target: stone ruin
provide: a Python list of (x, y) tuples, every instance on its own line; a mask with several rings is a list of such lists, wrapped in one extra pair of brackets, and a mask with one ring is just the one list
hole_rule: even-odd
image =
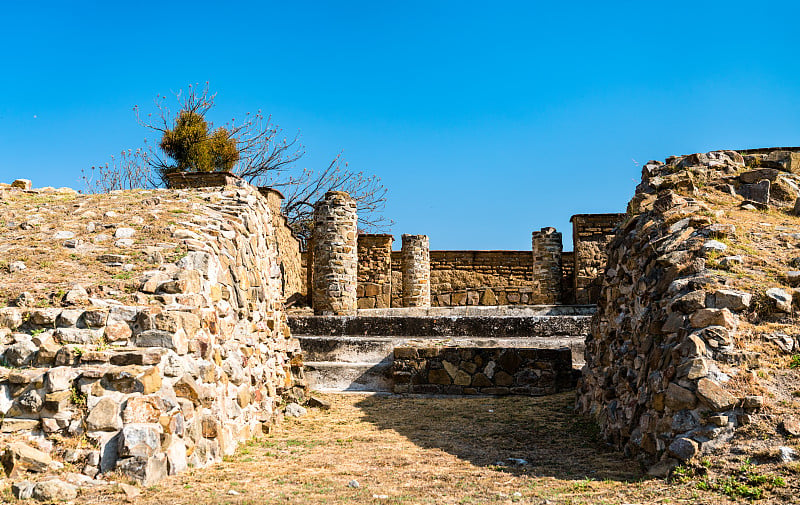
[[(68, 498), (79, 485), (104, 485), (103, 474), (117, 470), (148, 486), (169, 474), (219, 461), (241, 442), (281, 419), (280, 401), (303, 401), (307, 394), (306, 373), (326, 363), (348, 368), (341, 390), (371, 374), (395, 392), (475, 394), (549, 394), (577, 386), (577, 409), (596, 420), (606, 441), (651, 466), (652, 473), (662, 475), (679, 462), (718, 450), (760, 411), (765, 399), (730, 380), (759, 366), (760, 353), (740, 348), (745, 316), (759, 298), (775, 313), (789, 317), (800, 300), (800, 294), (773, 287), (763, 295), (733, 288), (734, 278), (725, 271), (742, 262), (741, 257), (719, 257), (736, 226), (717, 222), (721, 214), (695, 197), (705, 185), (745, 201), (742, 208), (798, 212), (800, 154), (790, 150), (720, 151), (649, 162), (626, 214), (578, 214), (573, 217), (573, 252), (563, 251), (561, 234), (551, 227), (532, 233), (531, 251), (431, 251), (426, 235), (403, 235), (401, 251), (392, 251), (393, 236), (358, 234), (355, 203), (346, 193), (330, 192), (315, 206), (313, 239), (304, 253), (279, 212), (282, 196), (275, 190), (240, 184), (200, 189), (182, 179), (184, 189), (113, 193), (99, 200), (52, 188), (33, 190), (25, 180), (1, 187), (0, 203), (24, 205), (25, 198), (48, 197), (54, 213), (65, 210), (56, 230), (39, 215), (4, 214), (4, 223), (54, 247), (75, 250), (69, 257), (92, 258), (110, 272), (139, 270), (134, 255), (149, 263), (130, 293), (82, 285), (79, 277), (57, 306), (39, 306), (37, 294), (21, 293), (14, 306), (0, 308), (3, 365), (0, 369), (0, 438), (7, 443), (2, 459), (6, 472), (15, 478), (72, 463), (81, 473), (68, 473), (56, 487)], [(14, 487), (18, 496), (50, 499), (53, 485), (24, 481)], [(90, 445), (72, 449), (53, 446), (53, 437), (86, 437)], [(117, 218), (124, 210), (97, 211), (104, 203), (116, 209), (138, 209), (133, 226)], [(284, 310), (308, 299), (316, 316)], [(0, 246), (9, 259), (21, 251), (6, 235)], [(791, 337), (773, 337), (789, 349), (800, 348)], [(23, 260), (5, 266), (9, 274), (25, 270)], [(182, 251), (178, 258), (167, 258), (171, 249)]]
[[(266, 198), (250, 186), (196, 189), (117, 192), (101, 197), (51, 188), (33, 189), (24, 181), (0, 187), (0, 208), (5, 229), (0, 241), (3, 258), (20, 259), (3, 270), (5, 287), (14, 282), (26, 289), (12, 306), (0, 308), (0, 397), (2, 465), (12, 479), (25, 479), (26, 473), (59, 470), (66, 462), (76, 469), (56, 481), (22, 481), (15, 484), (15, 495), (45, 500), (74, 498), (76, 487), (106, 485), (108, 472), (118, 472), (146, 486), (192, 467), (204, 467), (234, 453), (238, 444), (269, 428), (283, 416), (282, 402), (304, 402), (307, 392), (298, 340), (291, 336), (282, 302), (288, 296), (286, 264), (280, 254), (287, 231)], [(54, 272), (41, 283), (26, 240), (44, 244), (52, 253), (48, 268), (73, 269), (72, 286), (56, 297), (35, 291), (63, 281)], [(116, 280), (130, 278), (129, 271), (137, 274), (124, 292), (110, 287)], [(67, 439), (85, 439), (87, 444), (61, 444)]]
[[(800, 293), (780, 286), (795, 285), (790, 270), (781, 281), (746, 265), (759, 261), (759, 245), (776, 239), (776, 251), (794, 248), (790, 214), (797, 217), (800, 188), (800, 153), (783, 149), (720, 151), (668, 158), (665, 162), (650, 161), (642, 169), (642, 179), (628, 207), (628, 216), (606, 247), (607, 260), (604, 274), (590, 285), (599, 291), (598, 307), (586, 345), (586, 364), (578, 384), (577, 411), (596, 420), (607, 443), (648, 465), (653, 475), (664, 476), (677, 464), (727, 449), (739, 429), (760, 419), (772, 425), (775, 443), (797, 432), (787, 419), (777, 431), (772, 420), (789, 394), (784, 385), (770, 385), (769, 375), (759, 371), (765, 365), (763, 353), (776, 342), (781, 353), (796, 351), (792, 313), (800, 301)], [(757, 212), (773, 215), (790, 224), (772, 232)], [(751, 448), (742, 437), (737, 441), (740, 454), (764, 453), (757, 440)], [(782, 461), (792, 461), (794, 449), (780, 447)], [(760, 414), (773, 397), (772, 415)], [(745, 254), (729, 252), (734, 245)]]

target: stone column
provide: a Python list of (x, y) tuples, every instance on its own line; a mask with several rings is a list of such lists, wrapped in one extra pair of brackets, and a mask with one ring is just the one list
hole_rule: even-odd
[(425, 235), (415, 235), (403, 234), (402, 239), (401, 253), (402, 257), (402, 295), (404, 307), (431, 307), (430, 282), (430, 263), (429, 238)]
[(357, 223), (356, 202), (346, 192), (328, 191), (324, 198), (315, 204), (314, 213), (314, 225), (311, 244), (313, 251), (311, 258), (313, 262), (312, 291), (312, 305), (316, 315), (355, 315), (357, 311), (356, 291), (357, 281)]
[(533, 285), (534, 289), (533, 298), (533, 304), (560, 304), (562, 299), (561, 292), (562, 266), (562, 234), (551, 227), (546, 227), (537, 232), (533, 232), (532, 237), (533, 269)]
[(358, 308), (389, 308), (391, 303), (391, 259), (393, 236), (389, 234), (360, 234), (358, 238), (358, 284), (357, 288)]

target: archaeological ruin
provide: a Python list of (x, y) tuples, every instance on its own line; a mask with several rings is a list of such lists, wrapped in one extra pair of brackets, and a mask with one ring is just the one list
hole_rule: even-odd
[[(47, 496), (35, 475), (74, 467), (66, 494), (116, 471), (146, 486), (179, 472), (217, 462), (243, 442), (301, 408), (311, 389), (435, 395), (544, 395), (575, 390), (575, 414), (594, 421), (604, 442), (638, 461), (653, 475), (666, 476), (676, 465), (727, 450), (734, 439), (740, 451), (757, 451), (746, 427), (763, 423), (792, 462), (791, 436), (800, 436), (800, 422), (789, 407), (797, 380), (790, 362), (800, 349), (794, 315), (800, 303), (800, 225), (800, 148), (708, 152), (648, 162), (625, 213), (573, 214), (571, 251), (565, 251), (561, 232), (549, 226), (531, 232), (530, 250), (453, 251), (430, 249), (437, 239), (424, 234), (366, 234), (357, 229), (357, 202), (346, 193), (331, 190), (314, 207), (312, 237), (303, 251), (280, 212), (283, 195), (272, 188), (256, 188), (224, 173), (205, 178), (178, 176), (170, 188), (82, 195), (65, 188), (33, 188), (26, 179), (0, 185), (0, 297), (0, 441), (5, 442), (1, 461), (21, 497)], [(82, 438), (89, 443), (76, 448), (57, 447), (55, 439)]]

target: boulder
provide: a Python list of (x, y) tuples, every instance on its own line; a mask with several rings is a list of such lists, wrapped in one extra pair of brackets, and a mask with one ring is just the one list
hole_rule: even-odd
[(690, 460), (699, 453), (699, 444), (690, 438), (682, 437), (680, 438), (676, 438), (669, 446), (669, 453), (682, 461), (686, 461)]
[(762, 204), (768, 204), (770, 197), (770, 188), (771, 184), (770, 181), (765, 179), (753, 184), (741, 184), (737, 189), (737, 193), (747, 200)]
[(724, 411), (733, 407), (737, 401), (736, 397), (727, 392), (718, 383), (706, 378), (698, 380), (697, 389), (697, 396), (712, 410), (716, 412)]
[(152, 456), (135, 456), (117, 461), (116, 469), (123, 474), (133, 479), (143, 486), (148, 487), (154, 485), (168, 475), (167, 456), (161, 452)]
[(766, 290), (766, 295), (772, 304), (773, 307), (776, 311), (786, 313), (791, 313), (792, 305), (792, 295), (780, 288), (770, 288)]
[(734, 311), (740, 311), (749, 308), (752, 300), (752, 296), (750, 293), (732, 290), (721, 289), (714, 292), (714, 306), (719, 309), (725, 308)]
[(87, 429), (90, 431), (117, 431), (121, 429), (123, 424), (120, 415), (120, 403), (112, 397), (102, 397), (90, 411), (86, 419)]
[(33, 489), (32, 493), (32, 497), (37, 500), (46, 502), (63, 501), (69, 501), (77, 498), (78, 492), (78, 487), (58, 479), (53, 479), (37, 483)]
[(7, 475), (12, 478), (19, 476), (21, 472), (42, 472), (46, 471), (53, 465), (53, 461), (48, 454), (21, 442), (15, 442), (8, 445), (3, 453), (1, 460), (4, 469)]
[(674, 383), (670, 383), (666, 391), (665, 402), (666, 406), (675, 411), (692, 408), (697, 404), (697, 398), (693, 392)]
[(161, 447), (160, 436), (164, 429), (157, 423), (132, 423), (124, 426), (118, 445), (118, 453), (121, 458), (130, 457), (134, 456), (148, 458), (157, 453)]
[(689, 316), (690, 325), (695, 328), (703, 328), (709, 326), (721, 326), (730, 329), (734, 329), (737, 325), (736, 317), (726, 308), (720, 309), (701, 309)]

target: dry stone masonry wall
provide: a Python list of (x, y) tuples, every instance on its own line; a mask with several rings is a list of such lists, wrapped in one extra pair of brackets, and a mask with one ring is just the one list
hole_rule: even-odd
[[(586, 365), (578, 388), (578, 410), (596, 418), (607, 441), (652, 465), (651, 473), (662, 475), (677, 463), (722, 448), (762, 405), (765, 399), (749, 390), (760, 355), (740, 346), (752, 339), (743, 333), (758, 298), (764, 300), (762, 309), (785, 314), (791, 312), (792, 294), (778, 288), (768, 289), (765, 294), (735, 287), (743, 281), (729, 270), (743, 263), (742, 256), (726, 256), (727, 243), (737, 238), (737, 224), (716, 222), (726, 211), (714, 209), (697, 197), (700, 187), (714, 187), (732, 195), (743, 195), (750, 200), (739, 200), (743, 211), (775, 201), (767, 195), (757, 195), (750, 185), (780, 177), (795, 178), (775, 159), (791, 160), (795, 158), (773, 153), (747, 160), (756, 169), (747, 170), (743, 156), (735, 151), (721, 151), (666, 159), (666, 163), (652, 161), (644, 166), (640, 185), (629, 205), (628, 217), (608, 246), (608, 263), (603, 277), (598, 306), (586, 344)], [(758, 165), (775, 161), (769, 173), (758, 173)]]
[[(0, 250), (17, 268), (4, 267), (0, 273), (6, 297), (12, 289), (25, 289), (0, 311), (0, 406), (4, 469), (15, 479), (23, 478), (26, 471), (55, 470), (70, 462), (75, 473), (67, 473), (61, 485), (70, 497), (76, 484), (102, 485), (105, 473), (117, 471), (147, 486), (191, 466), (202, 467), (233, 453), (237, 445), (281, 418), (280, 397), (298, 399), (305, 395), (298, 341), (291, 337), (282, 305), (284, 282), (271, 209), (255, 188), (248, 186), (198, 190), (117, 191), (109, 195), (79, 195), (70, 190), (5, 188), (0, 191), (0, 211), (4, 227), (0, 232)], [(46, 250), (50, 263), (34, 260), (30, 242)], [(74, 444), (60, 443), (65, 438), (84, 438), (89, 444), (76, 449)], [(58, 272), (69, 272), (69, 288), (60, 288)], [(43, 483), (19, 486), (33, 495)]]
[(314, 225), (312, 239), (313, 277), (312, 304), (316, 314), (327, 315), (355, 315), (357, 310), (357, 297), (356, 289), (358, 264), (357, 245), (357, 223), (356, 202), (345, 192), (329, 191), (324, 198), (315, 204), (314, 217)]
[(287, 305), (292, 305), (306, 298), (307, 294), (304, 269), (301, 260), (300, 243), (288, 225), (286, 217), (281, 212), (281, 206), (284, 198), (283, 194), (274, 189), (266, 187), (258, 187), (259, 191), (266, 199), (271, 212), (278, 251), (278, 257), (283, 276), (283, 298)]
[(606, 262), (606, 246), (613, 236), (614, 228), (626, 218), (626, 214), (580, 214), (572, 216), (574, 253), (573, 263), (574, 267), (574, 291), (575, 303), (582, 304), (596, 304), (599, 297), (599, 292)]
[(393, 236), (388, 234), (359, 234), (358, 239), (358, 261), (357, 286), (358, 308), (388, 308), (391, 304), (391, 259)]
[(570, 349), (488, 348), (444, 346), (408, 345), (394, 348), (394, 360), (392, 372), (395, 383), (394, 389), (396, 393), (524, 395), (534, 396), (552, 394), (574, 387), (575, 379), (572, 370), (572, 358)]
[(403, 234), (401, 254), (402, 258), (402, 298), (404, 307), (431, 307), (430, 270), (429, 239), (427, 235), (417, 235)]

